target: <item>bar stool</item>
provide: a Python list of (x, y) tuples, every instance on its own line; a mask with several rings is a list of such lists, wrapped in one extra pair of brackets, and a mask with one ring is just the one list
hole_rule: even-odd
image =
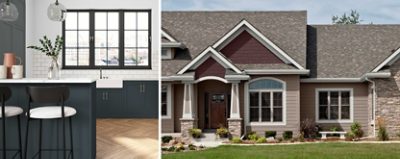
[[(27, 115), (28, 119), (26, 133), (26, 137), (25, 148), (26, 152), (24, 157), (27, 158), (27, 151), (29, 128), (29, 124), (32, 119), (39, 120), (39, 151), (33, 155), (33, 159), (38, 155), (40, 159), (43, 151), (62, 151), (64, 159), (66, 158), (66, 152), (69, 152), (68, 158), (73, 158), (73, 143), (72, 126), (72, 122), (71, 118), (77, 113), (75, 108), (69, 106), (65, 106), (64, 103), (69, 97), (69, 88), (65, 86), (45, 87), (33, 87), (27, 87), (27, 92), (29, 96), (29, 101)], [(63, 149), (42, 149), (42, 120), (53, 120), (55, 119), (61, 119), (62, 123), (63, 147)], [(70, 149), (66, 149), (66, 141), (65, 118), (69, 118), (70, 140)], [(31, 108), (32, 104), (48, 104), (50, 103), (55, 103), (57, 106), (40, 106), (35, 108)]]
[[(3, 150), (2, 148), (3, 153), (2, 158), (6, 159), (6, 152), (9, 151), (16, 151), (15, 155), (12, 155), (14, 159), (19, 153), (20, 159), (22, 159), (22, 151), (21, 132), (21, 128), (20, 117), (23, 112), (23, 109), (19, 107), (15, 106), (6, 106), (5, 103), (12, 95), (10, 88), (6, 87), (0, 87), (0, 102), (2, 103), (1, 108), (0, 117), (2, 120), (2, 135), (3, 143), (2, 141)], [(18, 127), (18, 139), (19, 149), (7, 149), (6, 144), (6, 125), (5, 127), (6, 122), (6, 118), (14, 117), (16, 116), (17, 117)]]

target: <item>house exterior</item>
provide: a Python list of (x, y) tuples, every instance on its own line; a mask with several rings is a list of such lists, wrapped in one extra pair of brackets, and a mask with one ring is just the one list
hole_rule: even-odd
[(212, 11), (173, 11), (162, 12), (162, 133), (181, 133), (185, 137), (190, 128), (213, 129), (226, 126), (233, 136), (240, 136), (250, 131), (255, 131), (261, 135), (266, 131), (277, 131), (278, 136), (285, 131), (291, 131), (297, 136), (299, 132), (301, 121), (308, 119), (314, 121), (324, 129), (335, 127), (348, 131), (353, 121), (361, 124), (366, 136), (375, 136), (377, 127), (374, 123), (378, 117), (383, 119), (390, 135), (395, 136), (400, 130), (400, 63), (398, 59), (400, 51), (400, 25), (307, 25), (307, 11), (248, 12)]

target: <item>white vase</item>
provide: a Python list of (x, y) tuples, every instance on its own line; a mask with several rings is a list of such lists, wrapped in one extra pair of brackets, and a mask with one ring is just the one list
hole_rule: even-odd
[(60, 67), (58, 63), (58, 57), (51, 57), (51, 61), (50, 66), (48, 70), (48, 79), (53, 80), (59, 80), (61, 75), (60, 74)]

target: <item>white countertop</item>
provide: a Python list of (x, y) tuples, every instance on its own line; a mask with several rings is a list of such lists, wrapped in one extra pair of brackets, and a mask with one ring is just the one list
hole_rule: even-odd
[(96, 81), (98, 79), (84, 78), (62, 78), (59, 80), (51, 80), (44, 78), (25, 78), (21, 79), (0, 79), (0, 83), (51, 83), (49, 84), (54, 83), (92, 83)]

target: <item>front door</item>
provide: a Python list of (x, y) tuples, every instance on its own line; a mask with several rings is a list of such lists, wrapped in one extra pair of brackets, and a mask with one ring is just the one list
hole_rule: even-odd
[(209, 93), (208, 96), (208, 103), (209, 107), (208, 111), (209, 115), (209, 128), (212, 129), (216, 129), (222, 127), (220, 126), (226, 127), (226, 122), (227, 116), (226, 118), (227, 113), (226, 112), (227, 102), (227, 98), (226, 94), (222, 93)]

